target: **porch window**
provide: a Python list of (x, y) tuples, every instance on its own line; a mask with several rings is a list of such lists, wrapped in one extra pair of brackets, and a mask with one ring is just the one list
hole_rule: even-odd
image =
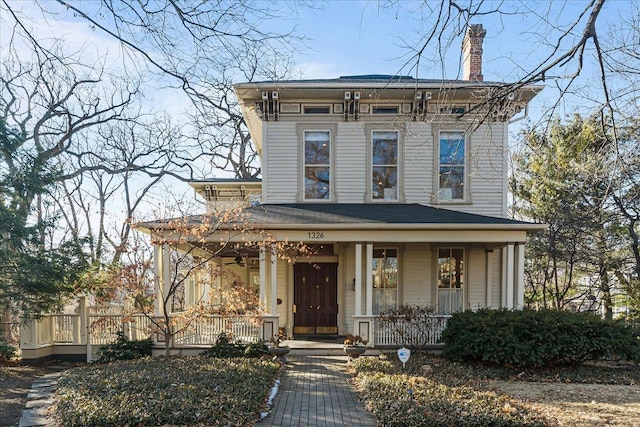
[(396, 308), (397, 304), (398, 264), (398, 258), (397, 249), (373, 249), (373, 314), (379, 314), (388, 309)]
[(398, 167), (399, 137), (397, 131), (372, 131), (372, 194), (371, 196), (373, 200), (398, 200), (398, 195), (397, 187), (398, 185)]
[(304, 198), (307, 200), (326, 200), (330, 199), (331, 171), (331, 162), (330, 131), (304, 131)]
[(441, 131), (439, 138), (439, 185), (438, 196), (440, 200), (465, 200), (465, 191), (464, 187), (465, 179), (465, 139), (464, 132), (460, 131)]
[(438, 275), (437, 279), (438, 285), (438, 312), (444, 314), (453, 313), (463, 311), (464, 289), (464, 250), (461, 248), (440, 248), (438, 251)]

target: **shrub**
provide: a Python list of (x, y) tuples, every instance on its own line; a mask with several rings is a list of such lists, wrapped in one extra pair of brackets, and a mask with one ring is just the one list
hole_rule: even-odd
[(247, 347), (240, 343), (235, 343), (230, 341), (229, 337), (226, 333), (222, 332), (218, 336), (214, 345), (200, 354), (206, 357), (221, 358), (231, 358), (244, 356)]
[(3, 340), (0, 340), (0, 361), (8, 361), (12, 359), (16, 356), (17, 352), (17, 349)]
[(382, 313), (378, 316), (379, 324), (382, 329), (387, 329), (393, 333), (398, 338), (396, 343), (400, 345), (404, 345), (414, 350), (422, 349), (430, 344), (433, 344), (433, 338), (436, 331), (435, 322), (440, 321), (433, 317), (434, 311), (432, 307), (404, 304), (395, 308), (387, 310)]
[(619, 322), (605, 320), (592, 313), (574, 313), (551, 310), (496, 310), (484, 309), (475, 312), (469, 311), (453, 314), (442, 334), (442, 340), (445, 344), (443, 355), (451, 360), (486, 363), (500, 366), (524, 368), (529, 367), (550, 367), (606, 358), (619, 358), (625, 360), (640, 361), (640, 341), (638, 331)]
[(244, 352), (244, 357), (255, 358), (265, 356), (269, 356), (270, 354), (268, 348), (264, 342), (260, 341), (261, 342), (252, 343), (247, 346)]
[(106, 363), (118, 360), (131, 360), (152, 355), (152, 350), (153, 342), (151, 338), (143, 340), (128, 340), (123, 332), (118, 332), (117, 342), (101, 346), (98, 352), (99, 356), (97, 363)]

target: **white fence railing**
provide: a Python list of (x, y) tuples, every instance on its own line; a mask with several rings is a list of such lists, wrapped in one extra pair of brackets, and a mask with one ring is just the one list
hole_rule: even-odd
[(252, 318), (239, 316), (235, 317), (207, 316), (188, 321), (187, 320), (178, 318), (173, 326), (174, 330), (177, 331), (174, 340), (174, 345), (207, 345), (215, 343), (217, 336), (224, 332), (230, 335), (233, 339), (245, 342), (257, 342), (259, 338), (260, 330), (259, 320)]
[(383, 322), (378, 318), (375, 319), (375, 346), (392, 346), (407, 345), (410, 343), (418, 343), (426, 345), (438, 345), (442, 332), (445, 328), (450, 315), (433, 315), (418, 321), (400, 321), (396, 322), (392, 325), (387, 322)]
[[(179, 315), (172, 316), (171, 323), (172, 330), (176, 331), (173, 340), (173, 346), (187, 346), (210, 345), (214, 343), (220, 333), (224, 332), (230, 335), (234, 339), (246, 342), (255, 342), (259, 339), (260, 328), (259, 321), (254, 318), (241, 316), (225, 317), (217, 315), (209, 315), (188, 319)], [(102, 345), (115, 342), (119, 332), (123, 332), (127, 339), (132, 340), (145, 339), (151, 337), (161, 344), (163, 340), (161, 328), (156, 325), (163, 323), (164, 319), (157, 317), (151, 318), (142, 314), (130, 315), (101, 314), (101, 315), (89, 315), (90, 341), (91, 345)]]

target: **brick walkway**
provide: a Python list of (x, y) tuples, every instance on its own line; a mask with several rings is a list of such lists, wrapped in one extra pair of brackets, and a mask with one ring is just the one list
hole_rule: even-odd
[(281, 379), (280, 389), (274, 400), (270, 414), (257, 425), (262, 426), (316, 426), (321, 427), (342, 426), (373, 427), (377, 426), (375, 416), (364, 409), (363, 404), (359, 401), (354, 387), (346, 370), (347, 357), (343, 356), (287, 356), (287, 366)]

